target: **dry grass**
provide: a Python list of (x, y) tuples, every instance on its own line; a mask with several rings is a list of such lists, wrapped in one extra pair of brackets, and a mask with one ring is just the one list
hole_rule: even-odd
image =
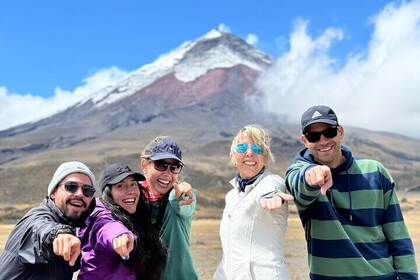
[[(220, 211), (211, 211), (214, 217), (209, 219), (211, 213), (203, 214), (210, 211), (201, 210), (197, 213), (197, 217), (193, 222), (191, 236), (191, 249), (195, 264), (202, 280), (210, 279), (216, 268), (221, 258), (221, 248), (219, 236), (219, 219), (214, 218), (220, 216)], [(294, 280), (308, 279), (308, 270), (306, 256), (306, 245), (302, 228), (300, 222), (293, 205), (290, 205), (290, 215), (288, 221), (288, 229), (284, 246), (285, 254), (290, 276), (289, 279)], [(403, 210), (406, 223), (414, 244), (417, 253), (416, 258), (417, 263), (420, 263), (420, 218), (420, 194), (412, 194), (408, 195), (400, 195), (401, 206)], [(0, 248), (3, 248), (8, 235), (14, 225), (0, 225), (0, 226)]]

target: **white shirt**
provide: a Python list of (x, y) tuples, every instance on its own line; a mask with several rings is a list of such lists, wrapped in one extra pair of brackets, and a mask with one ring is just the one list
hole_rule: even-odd
[(222, 245), (223, 255), (222, 259), (213, 277), (214, 280), (229, 279), (247, 280), (256, 279), (266, 280), (275, 279), (288, 279), (287, 268), (284, 261), (282, 246), (287, 229), (288, 207), (287, 201), (283, 204), (281, 208), (275, 211), (270, 211), (262, 208), (259, 202), (260, 198), (273, 191), (278, 190), (285, 192), (286, 190), (284, 179), (277, 175), (271, 175), (266, 170), (254, 184), (249, 185), (245, 188), (245, 192), (241, 192), (236, 180), (234, 178), (229, 182), (235, 187), (226, 194), (226, 204), (220, 226), (220, 236)]

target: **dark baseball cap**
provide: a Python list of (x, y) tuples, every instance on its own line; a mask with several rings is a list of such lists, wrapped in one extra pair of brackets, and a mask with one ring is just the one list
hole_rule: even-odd
[(170, 158), (175, 159), (182, 163), (182, 152), (181, 150), (175, 141), (169, 137), (163, 137), (165, 138), (161, 138), (150, 146), (145, 153), (150, 160), (155, 160), (168, 159)]
[(142, 174), (134, 172), (127, 166), (123, 164), (119, 163), (113, 163), (115, 164), (108, 165), (103, 171), (100, 176), (99, 182), (99, 186), (102, 192), (104, 190), (107, 185), (112, 185), (120, 182), (129, 176), (133, 176), (135, 180), (140, 181), (145, 181), (146, 179)]
[(322, 105), (319, 105), (311, 107), (304, 112), (301, 119), (301, 124), (302, 132), (304, 133), (308, 126), (315, 123), (324, 123), (329, 124), (334, 126), (338, 126), (338, 119), (335, 113), (330, 107)]

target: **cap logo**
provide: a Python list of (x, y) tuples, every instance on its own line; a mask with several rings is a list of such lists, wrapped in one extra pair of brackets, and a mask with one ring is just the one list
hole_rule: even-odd
[(313, 119), (319, 117), (323, 116), (322, 115), (320, 112), (316, 111), (315, 111), (312, 116), (311, 118)]

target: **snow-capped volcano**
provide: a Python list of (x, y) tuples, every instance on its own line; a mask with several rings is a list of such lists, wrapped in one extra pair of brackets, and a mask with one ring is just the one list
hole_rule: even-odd
[(241, 39), (231, 34), (225, 33), (216, 30), (212, 30), (204, 36), (194, 41), (186, 42), (176, 49), (158, 58), (155, 62), (145, 65), (129, 74), (119, 82), (94, 93), (89, 97), (79, 103), (80, 105), (90, 100), (98, 107), (112, 103), (118, 100), (133, 94), (150, 85), (160, 78), (172, 72), (177, 80), (184, 83), (192, 82), (212, 70), (220, 68), (231, 68), (237, 65), (244, 65), (256, 71), (262, 72), (263, 68), (271, 64), (271, 60), (269, 56), (248, 44)]
[(232, 128), (237, 126), (237, 122), (232, 119), (247, 109), (246, 115), (240, 118), (240, 124), (256, 120), (245, 100), (245, 96), (256, 94), (255, 82), (263, 69), (271, 65), (272, 61), (270, 57), (233, 34), (212, 30), (196, 40), (187, 42), (170, 52), (161, 56), (154, 62), (143, 66), (127, 75), (117, 83), (108, 86), (75, 103), (71, 104), (64, 110), (43, 119), (14, 127), (0, 132), (0, 137), (22, 137), (22, 142), (30, 147), (10, 148), (17, 153), (0, 152), (0, 163), (27, 151), (61, 148), (85, 142), (116, 130), (131, 127), (143, 127), (153, 122), (153, 128), (164, 129), (170, 122), (183, 123), (191, 129), (203, 130), (202, 136), (209, 134), (212, 136), (229, 135)]

